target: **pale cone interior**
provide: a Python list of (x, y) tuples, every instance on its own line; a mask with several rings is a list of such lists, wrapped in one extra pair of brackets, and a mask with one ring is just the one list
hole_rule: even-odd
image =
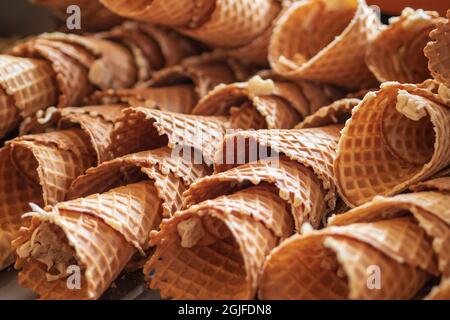
[[(352, 119), (348, 121), (343, 131), (339, 146), (334, 168), (337, 184), (343, 199), (351, 206), (360, 205), (370, 200), (377, 195), (391, 195), (406, 189), (411, 185), (432, 176), (440, 170), (448, 166), (450, 159), (449, 136), (449, 128), (447, 124), (450, 118), (449, 109), (421, 96), (421, 92), (417, 91), (415, 86), (401, 85), (393, 83), (383, 86), (379, 92), (367, 95), (363, 101), (353, 111)], [(400, 90), (404, 90), (410, 93), (407, 97), (407, 105), (414, 110), (421, 104), (426, 111), (423, 117), (416, 121), (412, 120), (396, 110), (397, 100), (400, 94)]]

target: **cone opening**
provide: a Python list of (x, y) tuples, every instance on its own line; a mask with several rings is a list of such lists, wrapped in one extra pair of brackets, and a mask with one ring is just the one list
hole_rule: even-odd
[(163, 296), (171, 297), (179, 299), (240, 299), (251, 298), (245, 266), (240, 247), (234, 236), (230, 227), (225, 221), (210, 214), (210, 212), (205, 212), (204, 215), (192, 217), (180, 222), (166, 234), (162, 243), (158, 247), (146, 271), (150, 278), (150, 286), (161, 290)]
[(437, 142), (441, 134), (439, 128), (440, 107), (426, 98), (399, 89), (397, 84), (385, 85), (378, 93), (369, 93), (358, 107), (354, 109), (352, 119), (347, 123), (340, 141), (334, 168), (337, 182), (344, 200), (351, 206), (359, 205), (371, 200), (375, 195), (389, 195), (403, 190), (419, 176), (427, 173), (428, 167), (439, 165), (439, 160), (435, 160), (442, 147)]
[[(42, 221), (34, 225), (30, 230), (30, 232), (23, 241), (17, 248), (18, 261), (19, 267), (24, 267), (19, 277), (23, 285), (32, 289), (41, 295), (48, 295), (53, 296), (64, 295), (68, 298), (80, 298), (86, 291), (85, 267), (79, 262), (74, 249), (70, 244), (68, 239), (62, 228), (50, 222)], [(67, 288), (70, 268), (77, 268), (80, 272), (80, 284), (82, 289), (72, 291)]]
[(281, 18), (276, 31), (277, 37), (272, 38), (269, 52), (270, 58), (274, 65), (278, 69), (283, 72), (288, 72), (297, 69), (306, 63), (334, 41), (338, 36), (342, 34), (352, 21), (358, 9), (358, 1), (353, 0), (339, 1), (309, 0), (294, 6)]
[(389, 150), (399, 161), (404, 162), (411, 166), (420, 166), (429, 162), (433, 156), (436, 138), (433, 124), (429, 115), (427, 114), (419, 120), (412, 120), (407, 117), (396, 109), (396, 105), (397, 101), (391, 99), (385, 107), (381, 121), (383, 138), (386, 145)]
[(122, 119), (117, 121), (115, 128), (111, 134), (111, 145), (110, 149), (111, 158), (114, 158), (142, 151), (159, 148), (165, 146), (169, 143), (169, 137), (165, 134), (160, 135), (158, 131), (155, 127), (155, 118), (148, 118), (146, 114), (143, 112), (136, 111), (132, 109), (124, 112), (126, 112)]
[(271, 253), (266, 261), (261, 275), (259, 297), (262, 299), (303, 300), (332, 299), (344, 299), (348, 298), (349, 290), (347, 275), (339, 263), (335, 252), (325, 247), (320, 239), (301, 238), (295, 235), (293, 238), (287, 240)]

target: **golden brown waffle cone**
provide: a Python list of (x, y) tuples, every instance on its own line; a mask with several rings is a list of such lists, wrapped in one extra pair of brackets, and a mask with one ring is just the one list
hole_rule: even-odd
[(272, 184), (278, 189), (279, 197), (289, 203), (295, 225), (296, 230), (300, 231), (301, 227), (305, 222), (309, 222), (316, 228), (320, 227), (325, 210), (324, 194), (321, 183), (311, 170), (307, 169), (299, 163), (282, 157), (280, 160), (273, 163), (269, 161), (262, 160), (239, 166), (228, 171), (222, 172), (205, 178), (191, 185), (188, 191), (184, 195), (185, 206), (189, 206), (209, 199), (213, 199), (221, 195), (229, 194), (246, 187), (250, 184), (258, 185), (264, 182)]
[(107, 104), (105, 105), (91, 105), (84, 107), (70, 107), (59, 109), (54, 107), (50, 107), (45, 110), (38, 111), (35, 115), (25, 118), (20, 125), (19, 135), (35, 134), (46, 133), (62, 129), (77, 127), (81, 128), (90, 138), (97, 155), (99, 162), (102, 162), (105, 155), (105, 149), (110, 145), (109, 135), (112, 130), (115, 120), (122, 116), (121, 110), (127, 107), (126, 105), (114, 104)]
[[(88, 168), (95, 164), (94, 151), (90, 145), (89, 139), (80, 129), (71, 129), (63, 131), (40, 135), (24, 136), (11, 141), (0, 151), (0, 198), (3, 204), (0, 214), (0, 235), (4, 232), (12, 232), (15, 236), (21, 224), (20, 215), (28, 209), (28, 203), (32, 202), (41, 205), (54, 204), (65, 199), (66, 194), (71, 182)], [(4, 266), (4, 261), (0, 261), (0, 266)], [(5, 256), (5, 250), (0, 255)]]
[(153, 72), (160, 69), (178, 64), (185, 58), (199, 53), (198, 47), (193, 41), (186, 38), (171, 30), (166, 28), (133, 22), (126, 22), (107, 32), (97, 35), (99, 37), (118, 42), (127, 47), (132, 52), (136, 64), (138, 68), (138, 77), (139, 81), (149, 80)]
[(351, 117), (352, 111), (361, 101), (360, 99), (350, 98), (346, 98), (337, 101), (328, 106), (321, 108), (313, 114), (305, 118), (302, 122), (297, 125), (294, 129), (302, 129), (320, 127), (338, 123), (344, 124), (347, 120)]
[(225, 131), (228, 127), (228, 123), (224, 117), (209, 117), (186, 115), (160, 111), (142, 107), (124, 109), (124, 116), (116, 122), (115, 128), (111, 134), (111, 146), (109, 150), (112, 157), (117, 157), (132, 153), (156, 148), (167, 145), (177, 153), (192, 148), (198, 150), (202, 155), (206, 163), (211, 164), (217, 145), (222, 141)]
[(429, 60), (429, 68), (434, 78), (440, 82), (450, 88), (450, 65), (448, 58), (450, 51), (450, 38), (449, 34), (450, 28), (450, 9), (447, 13), (447, 19), (443, 19), (437, 23), (436, 29), (431, 32), (430, 36), (433, 41), (429, 42), (424, 51)]
[(412, 85), (402, 85), (395, 83), (386, 83), (378, 93), (369, 93), (359, 105), (354, 109), (352, 119), (348, 121), (343, 131), (334, 167), (336, 180), (341, 196), (349, 205), (353, 206), (365, 203), (377, 195), (392, 195), (398, 193), (414, 184), (427, 179), (448, 166), (450, 161), (450, 110), (444, 105), (435, 103), (427, 98), (429, 93)]
[(195, 87), (199, 99), (205, 96), (216, 86), (220, 84), (225, 84), (247, 80), (250, 76), (252, 72), (250, 68), (231, 58), (227, 58), (219, 53), (206, 53), (199, 56), (191, 57), (184, 60), (179, 65), (160, 70), (159, 72), (154, 73), (152, 79), (146, 84), (141, 85), (146, 85), (156, 87), (161, 87), (184, 83), (192, 83)]
[(401, 83), (418, 83), (430, 78), (430, 73), (427, 66), (427, 60), (423, 53), (423, 50), (429, 41), (429, 34), (434, 27), (434, 24), (440, 15), (436, 12), (419, 10), (416, 11), (410, 8), (406, 8), (400, 17), (392, 18), (389, 25), (370, 42), (366, 60), (370, 69), (380, 82), (391, 81), (397, 81)]
[(376, 221), (382, 219), (386, 219), (395, 218), (404, 215), (405, 210), (413, 215), (420, 225), (433, 240), (433, 248), (439, 260), (439, 269), (446, 277), (450, 272), (450, 256), (449, 252), (450, 242), (450, 212), (447, 206), (450, 197), (448, 193), (443, 193), (432, 191), (399, 195), (391, 198), (379, 197), (343, 215), (334, 216), (329, 222), (333, 225), (347, 225), (352, 223)]
[(177, 27), (186, 26), (195, 27), (209, 17), (210, 13), (214, 9), (215, 1), (211, 0), (171, 0), (167, 1), (159, 0), (140, 0), (131, 2), (126, 0), (100, 0), (100, 2), (112, 11), (124, 17), (140, 20), (173, 27)]
[[(386, 221), (353, 224), (339, 227), (331, 227), (303, 236), (295, 236), (285, 242), (271, 253), (265, 263), (260, 282), (259, 298), (265, 299), (412, 299), (423, 286), (431, 274), (436, 274), (436, 268), (430, 243), (425, 232), (410, 218), (399, 218)], [(371, 287), (376, 283), (369, 277), (376, 274), (378, 269), (380, 287)]]
[(244, 0), (216, 0), (214, 10), (210, 18), (204, 23), (196, 28), (179, 28), (178, 31), (194, 38), (214, 47), (229, 48), (237, 48), (251, 43), (254, 39), (263, 34), (266, 29), (270, 27), (273, 21), (277, 16), (281, 9), (281, 7), (278, 1)]
[(17, 126), (20, 119), (28, 116), (39, 110), (50, 106), (56, 102), (57, 90), (54, 81), (54, 75), (52, 70), (45, 61), (31, 59), (19, 58), (0, 54), (0, 138)]
[(216, 172), (222, 172), (242, 164), (258, 160), (258, 159), (274, 157), (275, 161), (278, 155), (284, 155), (293, 160), (312, 170), (317, 177), (321, 181), (325, 196), (325, 200), (328, 213), (333, 210), (336, 204), (336, 190), (333, 173), (333, 163), (340, 134), (341, 125), (333, 125), (328, 127), (298, 130), (273, 130), (243, 131), (233, 134), (227, 135), (222, 145), (218, 147), (214, 162)]
[[(136, 249), (142, 249), (146, 247), (148, 234), (157, 224), (160, 218), (160, 208), (161, 202), (157, 199), (156, 190), (151, 182), (142, 182), (115, 189), (101, 195), (97, 194), (86, 198), (61, 203), (54, 207), (47, 207), (46, 212), (42, 210), (28, 214), (34, 218), (30, 229), (22, 229), (20, 237), (12, 243), (17, 248), (18, 258), (15, 267), (22, 270), (19, 274), (19, 283), (23, 286), (28, 287), (37, 292), (42, 299), (97, 299), (108, 288), (130, 260)], [(32, 237), (33, 232), (40, 224), (50, 224), (57, 228), (61, 237), (61, 242), (67, 244), (72, 248), (71, 255), (76, 264), (83, 269), (81, 288), (77, 290), (68, 289), (65, 278), (55, 281), (48, 281), (45, 272), (44, 265), (39, 262), (38, 257), (32, 255), (23, 247)], [(58, 251), (56, 243), (52, 241), (53, 250)]]
[(256, 291), (258, 274), (265, 257), (278, 242), (292, 232), (292, 221), (285, 204), (276, 195), (276, 191), (267, 186), (262, 185), (243, 190), (228, 196), (223, 196), (191, 207), (185, 211), (178, 212), (172, 219), (163, 221), (160, 232), (152, 235), (152, 242), (159, 242), (155, 253), (145, 266), (144, 271), (150, 282), (150, 287), (161, 289), (161, 297), (183, 299), (252, 299)]
[(105, 8), (99, 1), (85, 0), (31, 0), (33, 3), (47, 7), (53, 10), (56, 16), (63, 20), (67, 20), (67, 8), (72, 5), (76, 5), (80, 7), (81, 11), (81, 25), (83, 30), (100, 30), (109, 28), (119, 23), (122, 19)]
[[(56, 82), (59, 95), (57, 106), (64, 107), (74, 105), (78, 105), (83, 97), (90, 93), (94, 89), (88, 80), (88, 69), (73, 57), (76, 56), (88, 61), (93, 61), (93, 57), (81, 49), (69, 44), (57, 43), (42, 39), (33, 39), (17, 46), (13, 48), (13, 54), (20, 56), (45, 59), (50, 63), (56, 78)], [(65, 54), (71, 52), (71, 55)]]
[[(234, 108), (234, 117), (238, 117), (242, 115), (236, 113), (236, 109), (245, 108), (252, 108), (264, 119), (265, 125), (262, 127), (257, 127), (249, 122), (247, 127), (242, 126), (243, 121), (236, 120), (235, 128), (246, 129), (288, 129), (293, 127), (301, 118), (301, 116), (306, 115), (309, 107), (305, 98), (299, 88), (292, 83), (286, 82), (275, 82), (271, 80), (264, 80), (259, 77), (255, 77), (244, 83), (236, 83), (218, 86), (208, 93), (196, 106), (192, 113), (198, 115), (220, 115), (225, 116), (230, 114)], [(243, 111), (243, 116), (248, 115), (248, 112)]]
[(311, 0), (293, 3), (278, 21), (273, 32), (269, 48), (269, 60), (273, 69), (280, 74), (292, 77), (314, 80), (333, 84), (352, 89), (364, 87), (374, 83), (374, 78), (365, 64), (365, 56), (369, 42), (379, 31), (380, 22), (375, 12), (362, 0), (331, 1), (317, 0)]
[(90, 104), (95, 103), (109, 104), (112, 103), (125, 103), (131, 106), (134, 105), (140, 105), (165, 111), (179, 113), (190, 114), (198, 101), (197, 94), (193, 85), (187, 84), (182, 84), (176, 85), (162, 87), (136, 88), (128, 89), (112, 89), (104, 91), (97, 91), (85, 101)]
[(177, 210), (182, 209), (182, 194), (191, 183), (209, 174), (209, 170), (202, 164), (195, 164), (192, 158), (185, 158), (172, 153), (172, 150), (167, 147), (157, 149), (129, 155), (106, 162), (95, 168), (91, 168), (83, 175), (77, 178), (72, 184), (68, 192), (68, 198), (73, 199), (80, 198), (95, 193), (101, 193), (118, 186), (139, 181), (145, 176), (155, 181), (155, 185), (162, 200), (164, 200), (163, 207), (163, 216), (167, 217)]

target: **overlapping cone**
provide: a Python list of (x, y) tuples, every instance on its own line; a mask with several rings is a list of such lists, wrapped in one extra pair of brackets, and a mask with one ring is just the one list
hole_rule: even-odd
[(187, 115), (161, 111), (143, 107), (133, 107), (123, 110), (124, 116), (117, 121), (114, 129), (111, 135), (111, 146), (108, 151), (109, 159), (145, 150), (153, 149), (167, 145), (178, 154), (191, 152), (191, 154), (195, 154), (196, 149), (207, 164), (211, 164), (217, 146), (222, 140), (229, 125), (227, 119), (223, 117), (214, 117)]
[[(248, 132), (244, 131), (226, 138), (222, 149), (229, 151), (236, 138), (252, 139), (262, 146), (273, 149), (273, 153), (260, 154), (252, 160), (249, 156), (251, 152), (251, 143), (242, 143), (244, 158), (231, 159), (229, 171), (221, 170), (223, 155), (220, 151), (216, 157), (216, 173), (193, 183), (184, 195), (187, 209), (178, 212), (170, 219), (163, 220), (161, 231), (152, 233), (150, 242), (157, 246), (154, 254), (143, 269), (151, 288), (161, 290), (162, 297), (181, 299), (253, 299), (256, 293), (259, 273), (268, 253), (296, 230), (300, 231), (304, 222), (310, 222), (319, 228), (330, 204), (335, 203), (329, 199), (331, 186), (326, 181), (324, 169), (329, 171), (339, 135), (339, 126), (333, 126), (318, 129), (294, 130), (275, 130)], [(316, 139), (322, 141), (322, 146), (329, 145), (322, 151), (300, 147), (314, 145)], [(275, 152), (282, 154), (279, 159), (273, 157)]]
[(22, 119), (34, 114), (38, 110), (55, 104), (57, 98), (58, 90), (56, 86), (54, 73), (49, 64), (44, 61), (40, 60), (12, 57), (7, 55), (0, 55), (0, 138), (17, 127)]
[(116, 42), (128, 48), (132, 54), (138, 71), (138, 82), (149, 80), (155, 71), (165, 68), (171, 67), (181, 63), (184, 58), (200, 54), (200, 48), (195, 42), (167, 28), (146, 24), (128, 21), (116, 27), (109, 31), (95, 35), (100, 38)]
[(376, 82), (365, 62), (365, 57), (370, 40), (378, 34), (381, 25), (377, 14), (362, 0), (330, 1), (318, 0), (294, 2), (278, 20), (272, 35), (269, 48), (269, 60), (273, 69), (282, 75), (319, 81), (333, 84), (351, 89), (356, 89), (372, 85)]
[(245, 80), (251, 75), (251, 70), (237, 61), (215, 53), (202, 54), (202, 55), (185, 59), (178, 65), (166, 68), (154, 73), (151, 80), (140, 84), (137, 88), (127, 89), (107, 90), (94, 93), (88, 101), (90, 103), (112, 103), (123, 102), (132, 105), (144, 105), (151, 108), (156, 108), (165, 111), (190, 114), (197, 103), (199, 99), (205, 96), (216, 86), (220, 84)]
[(450, 162), (450, 110), (442, 98), (432, 92), (413, 85), (402, 85), (395, 83), (385, 83), (379, 92), (367, 94), (363, 101), (354, 109), (351, 120), (347, 122), (342, 134), (334, 167), (336, 181), (342, 198), (351, 206), (360, 205), (370, 200), (377, 195), (393, 195), (402, 191), (414, 184), (427, 179), (447, 167)]
[(277, 16), (281, 9), (280, 1), (246, 0), (185, 0), (181, 1), (145, 0), (136, 1), (131, 4), (126, 1), (120, 1), (102, 0), (101, 2), (112, 11), (126, 17), (169, 26), (176, 27), (178, 31), (213, 47), (226, 48), (236, 48), (248, 46), (271, 27), (273, 21)]
[[(74, 181), (69, 192), (69, 198), (77, 198), (45, 209), (33, 208), (35, 212), (28, 214), (32, 219), (31, 227), (22, 229), (20, 236), (14, 243), (18, 256), (16, 267), (22, 269), (19, 275), (19, 283), (37, 292), (44, 299), (98, 299), (131, 260), (136, 251), (144, 256), (148, 248), (150, 231), (156, 229), (163, 217), (170, 217), (172, 213), (182, 207), (182, 194), (193, 181), (208, 174), (208, 169), (202, 164), (195, 165), (191, 158), (176, 157), (167, 146), (159, 149), (138, 153), (109, 161), (89, 170)], [(66, 285), (70, 279), (66, 274), (66, 269), (74, 265), (81, 267), (81, 287), (72, 291)], [(59, 241), (54, 241), (57, 235)]]
[(439, 19), (439, 13), (431, 11), (415, 10), (409, 8), (405, 8), (400, 17), (391, 18), (390, 25), (386, 27), (370, 42), (366, 58), (368, 66), (380, 82), (391, 81), (397, 81), (401, 83), (419, 83), (429, 78), (430, 74), (427, 64), (428, 62), (422, 51), (430, 40), (429, 34), (434, 28), (435, 24)]
[(173, 27), (181, 27), (186, 26), (194, 27), (208, 19), (215, 5), (215, 1), (211, 0), (174, 0), (164, 1), (142, 0), (130, 2), (125, 0), (100, 0), (100, 2), (112, 11), (124, 17), (140, 20)]
[(104, 151), (108, 148), (110, 142), (108, 132), (112, 130), (114, 118), (120, 114), (121, 106), (102, 106), (98, 107), (72, 108), (63, 109), (60, 124), (61, 130), (48, 133), (23, 136), (8, 142), (4, 148), (0, 149), (0, 197), (4, 205), (0, 213), (0, 241), (2, 249), (0, 255), (0, 268), (6, 267), (11, 261), (11, 253), (10, 242), (4, 239), (14, 238), (22, 224), (21, 215), (28, 210), (30, 202), (40, 205), (52, 205), (65, 200), (70, 185), (75, 179), (89, 168), (106, 159)]
[[(295, 83), (282, 79), (263, 79), (259, 76), (255, 76), (247, 82), (218, 86), (206, 95), (193, 110), (193, 114), (202, 115), (231, 115), (231, 127), (242, 129), (288, 129), (293, 127), (303, 118), (322, 106), (315, 105), (316, 101), (323, 101), (332, 102), (340, 96), (339, 91), (329, 86), (323, 86), (305, 81)], [(315, 100), (308, 100), (312, 92), (317, 93)]]
[(81, 26), (84, 31), (91, 30), (98, 30), (110, 28), (122, 21), (121, 18), (105, 8), (99, 1), (85, 0), (30, 0), (34, 3), (51, 8), (55, 15), (63, 21), (67, 21), (67, 9), (74, 4), (80, 8), (81, 18)]
[(448, 87), (450, 87), (450, 64), (447, 57), (449, 56), (450, 52), (450, 38), (449, 34), (450, 28), (450, 9), (447, 13), (447, 19), (443, 19), (437, 23), (436, 27), (430, 34), (432, 41), (428, 43), (424, 51), (429, 60), (429, 69), (436, 80)]

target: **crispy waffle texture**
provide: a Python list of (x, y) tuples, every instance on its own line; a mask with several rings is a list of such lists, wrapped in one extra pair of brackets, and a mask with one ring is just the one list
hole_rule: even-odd
[(278, 20), (272, 35), (269, 48), (269, 60), (272, 68), (280, 74), (293, 77), (321, 81), (353, 89), (369, 86), (374, 83), (374, 79), (365, 62), (365, 56), (370, 40), (379, 33), (380, 23), (375, 12), (362, 0), (335, 1), (310, 0), (297, 2), (290, 6)]
[(352, 117), (346, 124), (340, 141), (337, 155), (334, 166), (334, 170), (338, 188), (343, 199), (351, 206), (360, 205), (370, 200), (377, 195), (391, 195), (401, 192), (411, 185), (427, 179), (448, 166), (450, 157), (448, 144), (450, 115), (449, 108), (444, 104), (439, 104), (429, 99), (427, 91), (419, 90), (415, 85), (402, 85), (395, 83), (386, 83), (378, 93), (369, 93), (359, 105), (354, 109)]

